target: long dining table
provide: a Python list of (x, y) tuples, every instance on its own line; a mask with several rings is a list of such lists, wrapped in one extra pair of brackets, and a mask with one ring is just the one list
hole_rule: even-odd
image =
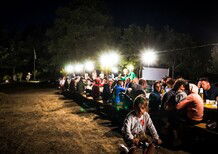
[(217, 104), (212, 103), (208, 103), (204, 102), (204, 118), (207, 122), (208, 120), (212, 121), (216, 121), (218, 116), (218, 111)]
[(204, 108), (210, 110), (216, 110), (217, 108), (217, 104), (208, 104), (204, 103)]

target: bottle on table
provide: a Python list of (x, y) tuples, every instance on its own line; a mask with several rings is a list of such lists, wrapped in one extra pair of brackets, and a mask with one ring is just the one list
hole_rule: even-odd
[(205, 100), (204, 97), (204, 95), (203, 88), (200, 88), (199, 94), (203, 100)]

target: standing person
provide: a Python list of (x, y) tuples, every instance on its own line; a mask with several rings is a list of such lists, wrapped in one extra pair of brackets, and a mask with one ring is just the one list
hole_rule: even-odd
[(125, 76), (122, 78), (121, 79), (125, 81), (127, 78), (131, 78), (129, 79), (132, 80), (136, 78), (137, 77), (135, 73), (132, 71), (130, 72), (126, 67), (123, 71), (123, 72)]
[(16, 82), (17, 81), (17, 77), (16, 74), (13, 74), (13, 82)]
[(16, 74), (18, 75), (17, 76), (18, 82), (21, 82), (22, 81), (23, 73), (21, 72)]
[(30, 79), (32, 74), (29, 72), (28, 73), (26, 77), (27, 82), (29, 82)]
[(205, 99), (214, 100), (218, 100), (218, 87), (214, 86), (216, 85), (211, 85), (211, 84), (208, 79), (209, 78), (200, 78), (198, 85), (199, 86), (200, 84), (202, 88), (203, 88), (205, 96)]
[(159, 81), (158, 81), (156, 82), (155, 82), (153, 86), (154, 86), (154, 90), (153, 91), (149, 96), (149, 111), (152, 112), (158, 112), (160, 109), (162, 103), (161, 102), (161, 85)]
[[(124, 122), (124, 124), (122, 128), (122, 132), (123, 134), (124, 140), (128, 147), (130, 153), (135, 151), (140, 148), (140, 144), (143, 145), (144, 145), (143, 148), (144, 151), (147, 146), (147, 153), (149, 153), (152, 148), (154, 151), (154, 145), (153, 147), (152, 141), (146, 134), (146, 130), (148, 129), (151, 135), (153, 140), (158, 144), (160, 144), (162, 143), (150, 117), (147, 111), (148, 111), (148, 103), (146, 99), (143, 95), (139, 95), (134, 101), (134, 107), (133, 105), (134, 110), (129, 113), (126, 118)], [(146, 142), (149, 143), (148, 148)]]

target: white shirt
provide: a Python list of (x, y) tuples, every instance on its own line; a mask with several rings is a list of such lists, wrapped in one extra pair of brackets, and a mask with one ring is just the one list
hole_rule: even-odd
[(122, 131), (124, 134), (126, 139), (130, 140), (134, 139), (134, 137), (142, 132), (146, 133), (146, 129), (150, 129), (149, 130), (151, 134), (154, 139), (159, 139), (159, 137), (151, 119), (148, 113), (146, 112), (139, 118), (135, 115), (135, 111), (131, 111), (127, 116), (124, 122), (123, 129), (122, 127)]

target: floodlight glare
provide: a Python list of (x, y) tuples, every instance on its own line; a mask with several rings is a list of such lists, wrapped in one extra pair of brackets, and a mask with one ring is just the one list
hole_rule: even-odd
[(101, 55), (99, 61), (100, 59), (100, 63), (102, 67), (103, 68), (110, 69), (114, 66), (118, 64), (119, 62), (120, 57), (119, 54), (118, 54), (114, 52), (110, 52), (108, 53), (103, 53), (105, 54)]
[(72, 65), (69, 65), (65, 66), (64, 70), (68, 73), (73, 73), (74, 71), (74, 67)]
[(117, 65), (119, 61), (120, 57), (117, 53), (113, 52), (109, 54), (108, 57), (109, 57), (111, 62), (113, 65)]
[(112, 67), (111, 69), (113, 73), (118, 73), (118, 68), (116, 67)]
[(75, 66), (75, 70), (78, 74), (79, 73), (83, 71), (83, 65), (81, 64), (76, 64)]
[(85, 70), (89, 72), (93, 71), (94, 69), (94, 62), (90, 61), (86, 61), (84, 65)]
[(106, 60), (108, 56), (107, 54), (103, 54), (105, 55), (101, 55), (99, 61), (100, 59), (100, 63), (102, 67), (108, 67), (106, 66), (110, 65), (110, 61)]
[(153, 64), (157, 59), (157, 57), (154, 51), (150, 49), (151, 50), (146, 50), (142, 55), (142, 59), (143, 63), (148, 64), (146, 65)]

